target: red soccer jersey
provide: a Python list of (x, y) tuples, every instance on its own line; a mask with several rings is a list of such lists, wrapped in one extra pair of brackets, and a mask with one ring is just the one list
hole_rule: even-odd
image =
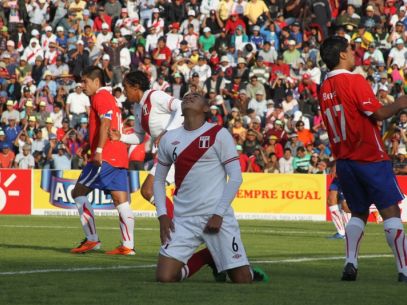
[(335, 70), (327, 74), (327, 78), (323, 83), (320, 90), (319, 97), (320, 104), (324, 122), (327, 127), (332, 151), (336, 159), (345, 159), (366, 162), (375, 162), (389, 159), (384, 147), (379, 130), (375, 120), (370, 116), (375, 112), (382, 107), (376, 98), (369, 84), (361, 75), (352, 73), (345, 70)]
[[(122, 130), (121, 121), (121, 113), (119, 107), (118, 107), (114, 98), (108, 90), (101, 88), (97, 92), (91, 99), (91, 104), (89, 122), (89, 140), (91, 148), (91, 158), (92, 160), (98, 145), (100, 128), (101, 118), (107, 118), (111, 120), (111, 129)], [(103, 148), (102, 159), (114, 167), (123, 168), (128, 168), (128, 157), (126, 144), (120, 141), (112, 141), (108, 138)]]

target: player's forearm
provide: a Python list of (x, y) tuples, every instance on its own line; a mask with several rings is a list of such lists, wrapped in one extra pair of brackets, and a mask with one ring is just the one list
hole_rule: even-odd
[(372, 116), (375, 119), (381, 121), (389, 118), (400, 111), (401, 110), (405, 109), (407, 106), (407, 96), (405, 95), (404, 95), (400, 97), (393, 103), (387, 104), (376, 111)]
[(215, 210), (214, 214), (218, 215), (223, 217), (229, 208), (238, 191), (240, 186), (242, 183), (242, 175), (239, 161), (235, 160), (225, 165), (225, 169), (229, 178), (229, 179), (225, 187), (220, 201)]
[(156, 173), (155, 171), (154, 180), (154, 203), (156, 207), (157, 217), (167, 214), (166, 203), (166, 192), (165, 185), (166, 177), (168, 173), (169, 169), (169, 167), (159, 164), (157, 164)]
[(137, 145), (143, 142), (144, 140), (145, 134), (135, 133), (131, 133), (133, 134), (122, 134), (120, 140), (125, 143), (128, 144), (133, 145)]

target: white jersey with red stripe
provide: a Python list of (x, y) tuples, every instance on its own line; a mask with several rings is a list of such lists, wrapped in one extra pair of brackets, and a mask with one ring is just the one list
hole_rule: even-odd
[(183, 122), (183, 118), (181, 108), (181, 100), (176, 99), (163, 91), (159, 90), (147, 90), (144, 94), (139, 104), (135, 104), (135, 114), (137, 117), (135, 131), (140, 133), (140, 129), (149, 134), (154, 139), (158, 137), (164, 130), (171, 130), (182, 126)]
[[(174, 214), (177, 216), (189, 216), (212, 215), (220, 202), (227, 182), (226, 177), (225, 165), (230, 162), (235, 161), (239, 159), (232, 136), (227, 130), (217, 125), (205, 122), (205, 124), (198, 129), (191, 131), (186, 130), (182, 127), (167, 132), (161, 140), (158, 152), (158, 162), (165, 166), (169, 166), (174, 163), (175, 167), (175, 181), (176, 189), (174, 195)], [(229, 206), (226, 214), (233, 213), (233, 209)]]

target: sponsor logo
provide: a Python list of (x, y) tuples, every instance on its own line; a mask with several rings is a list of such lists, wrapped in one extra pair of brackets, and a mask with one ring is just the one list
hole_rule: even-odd
[(31, 210), (31, 170), (26, 170), (2, 169), (0, 173), (0, 214), (30, 214)]
[(240, 254), (235, 254), (235, 255), (231, 257), (234, 259), (238, 259), (243, 256)]
[(181, 142), (177, 141), (175, 141), (170, 144), (174, 145), (177, 145)]

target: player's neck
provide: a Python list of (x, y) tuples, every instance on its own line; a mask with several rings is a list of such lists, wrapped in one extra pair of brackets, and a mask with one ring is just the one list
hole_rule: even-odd
[(205, 118), (205, 116), (185, 116), (184, 119), (184, 129), (188, 131), (192, 131), (198, 129), (204, 125), (206, 121)]

